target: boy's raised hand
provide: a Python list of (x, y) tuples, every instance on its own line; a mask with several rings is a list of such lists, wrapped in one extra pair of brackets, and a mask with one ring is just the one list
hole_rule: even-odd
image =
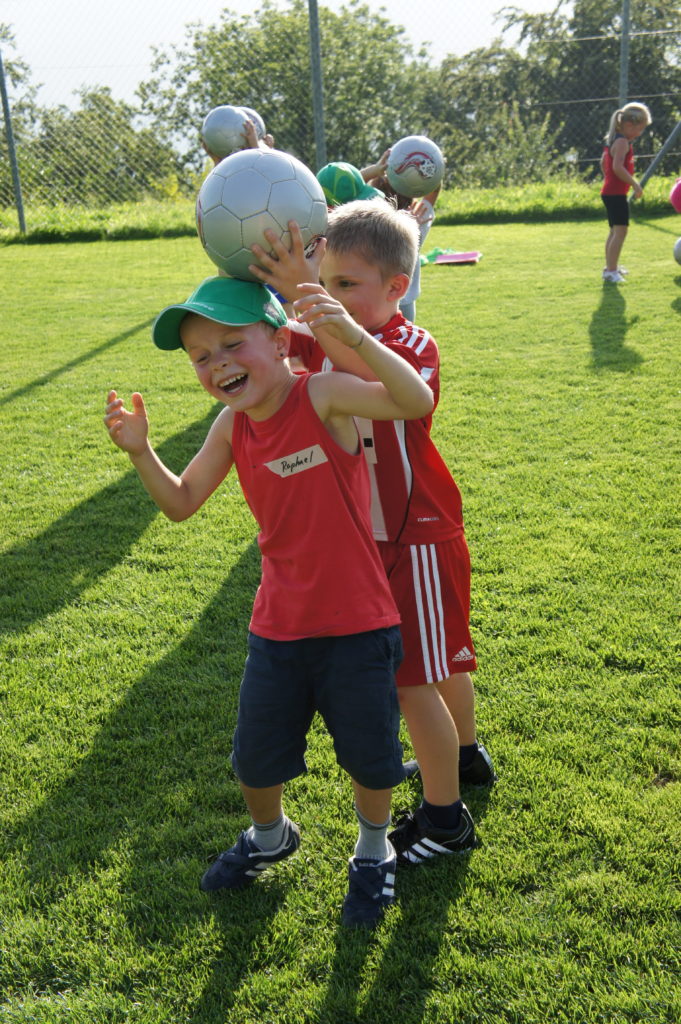
[(289, 251), (273, 229), (265, 229), (264, 234), (271, 246), (274, 257), (265, 251), (260, 245), (254, 244), (251, 249), (261, 265), (253, 264), (248, 267), (263, 283), (272, 287), (289, 302), (293, 302), (299, 296), (298, 285), (304, 283), (318, 280), (321, 261), (326, 245), (325, 239), (320, 238), (313, 250), (307, 256), (299, 225), (294, 221), (289, 221), (288, 226), (291, 236), (291, 247)]
[(138, 393), (133, 393), (131, 397), (132, 403), (132, 411), (126, 410), (122, 399), (118, 398), (116, 390), (111, 390), (107, 397), (106, 414), (104, 418), (104, 423), (114, 444), (131, 455), (141, 455), (146, 451), (148, 444), (148, 420), (142, 396)]
[(313, 332), (322, 329), (350, 348), (358, 348), (364, 340), (365, 331), (350, 315), (342, 304), (334, 298), (318, 283), (303, 283), (298, 288), (299, 297), (293, 304), (297, 317), (301, 322), (307, 323)]

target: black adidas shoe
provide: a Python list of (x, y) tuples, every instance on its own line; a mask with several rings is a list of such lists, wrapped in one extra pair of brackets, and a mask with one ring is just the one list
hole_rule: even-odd
[(478, 786), (492, 786), (498, 779), (491, 758), (484, 746), (478, 744), (478, 748), (472, 761), (465, 767), (459, 767), (459, 780), (461, 785)]
[[(465, 767), (459, 767), (459, 781), (461, 785), (478, 786), (491, 786), (499, 779), (485, 746), (479, 745), (472, 761)], [(403, 763), (404, 781), (419, 775), (420, 770), (417, 760), (413, 759)]]
[(463, 804), (459, 826), (453, 830), (438, 828), (432, 825), (425, 812), (421, 807), (399, 819), (395, 828), (388, 837), (396, 851), (399, 864), (420, 864), (440, 854), (462, 853), (471, 850), (478, 845), (473, 821), (467, 807)]
[(298, 849), (300, 842), (300, 833), (297, 825), (289, 820), (281, 845), (273, 851), (264, 851), (258, 848), (243, 830), (234, 846), (221, 854), (206, 871), (200, 881), (200, 888), (204, 891), (215, 891), (223, 888), (240, 889), (252, 884), (259, 875), (272, 864), (289, 856)]

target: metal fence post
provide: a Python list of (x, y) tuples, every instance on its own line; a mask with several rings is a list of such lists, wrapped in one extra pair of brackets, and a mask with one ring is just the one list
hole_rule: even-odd
[(327, 163), (324, 121), (323, 92), (323, 84), (318, 12), (317, 0), (308, 0), (310, 49), (311, 65), (313, 114), (316, 162), (318, 170)]
[(10, 109), (1, 50), (0, 52), (0, 87), (8, 150), (12, 176), (14, 194), (20, 230), (25, 235), (26, 227), (21, 190), (21, 186), (12, 126)]
[(619, 92), (619, 104), (620, 108), (626, 104), (628, 97), (629, 59), (630, 15), (630, 0), (622, 0), (621, 21), (620, 57)]
[(642, 187), (654, 172), (657, 166), (662, 159), (681, 134), (681, 121), (679, 121), (674, 128), (661, 148), (656, 154), (646, 170), (639, 180)]

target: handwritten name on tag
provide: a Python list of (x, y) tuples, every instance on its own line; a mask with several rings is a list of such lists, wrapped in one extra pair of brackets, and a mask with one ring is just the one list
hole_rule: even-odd
[(283, 478), (291, 476), (329, 461), (320, 445), (315, 445), (309, 448), (284, 456), (266, 463), (265, 466), (278, 476)]

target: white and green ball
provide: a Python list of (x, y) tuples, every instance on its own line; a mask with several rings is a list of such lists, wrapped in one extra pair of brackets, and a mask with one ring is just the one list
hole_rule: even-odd
[(677, 239), (674, 245), (674, 257), (677, 263), (681, 264), (681, 237)]
[(258, 279), (248, 270), (249, 264), (258, 263), (250, 249), (256, 243), (268, 252), (270, 247), (262, 232), (271, 227), (287, 248), (292, 244), (287, 222), (295, 220), (300, 227), (304, 245), (309, 248), (326, 230), (328, 218), (326, 200), (321, 186), (312, 171), (294, 157), (278, 150), (249, 149), (229, 155), (213, 168), (206, 178), (198, 194), (196, 206), (197, 229), (202, 245), (213, 263), (232, 277), (253, 281)]
[(419, 135), (403, 137), (391, 147), (386, 168), (386, 175), (391, 186), (400, 195), (411, 198), (422, 197), (439, 188), (444, 177), (445, 161), (440, 148), (429, 138)]

